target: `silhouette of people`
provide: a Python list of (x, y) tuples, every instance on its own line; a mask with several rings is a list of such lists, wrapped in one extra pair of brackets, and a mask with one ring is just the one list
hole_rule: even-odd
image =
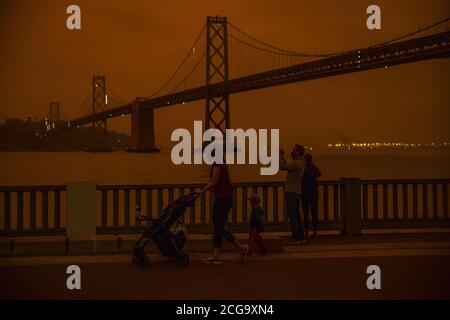
[(215, 196), (213, 205), (212, 220), (214, 234), (213, 237), (213, 255), (201, 261), (206, 264), (221, 264), (222, 262), (219, 258), (220, 251), (222, 243), (222, 238), (224, 238), (235, 246), (239, 254), (239, 258), (241, 262), (245, 262), (249, 249), (247, 245), (242, 245), (226, 227), (229, 212), (233, 204), (233, 191), (229, 176), (228, 168), (225, 162), (225, 151), (224, 153), (223, 164), (213, 163), (210, 173), (210, 181), (199, 193), (204, 193), (212, 188)]
[(302, 179), (302, 196), (301, 198), (304, 217), (304, 223), (305, 233), (306, 239), (309, 235), (310, 219), (310, 214), (311, 216), (313, 232), (313, 238), (317, 238), (318, 218), (318, 187), (317, 178), (321, 176), (321, 173), (319, 169), (313, 162), (312, 155), (310, 154), (305, 154), (304, 158), (306, 163)]
[(303, 146), (296, 144), (291, 151), (292, 162), (287, 163), (284, 156), (284, 150), (280, 148), (280, 170), (287, 171), (285, 182), (285, 194), (286, 208), (290, 223), (292, 234), (292, 241), (295, 243), (305, 242), (304, 232), (301, 215), (300, 214), (300, 202), (302, 190), (301, 189), (301, 182), (304, 170), (305, 164), (303, 157), (305, 150)]

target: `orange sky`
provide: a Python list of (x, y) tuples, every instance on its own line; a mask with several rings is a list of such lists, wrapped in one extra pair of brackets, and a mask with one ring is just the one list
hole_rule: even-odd
[[(446, 17), (450, 15), (450, 4), (449, 0), (359, 1), (307, 1), (291, 0), (269, 1), (209, 1), (148, 1), (144, 0), (116, 1), (38, 1), (25, 0), (21, 1), (3, 1), (0, 5), (0, 70), (0, 122), (9, 117), (22, 117), (29, 115), (41, 118), (47, 113), (49, 100), (59, 100), (63, 119), (72, 118), (77, 111), (89, 86), (93, 74), (106, 74), (107, 82), (123, 97), (130, 100), (137, 96), (148, 96), (163, 83), (179, 63), (205, 21), (207, 15), (227, 16), (232, 23), (257, 38), (282, 48), (306, 52), (333, 52), (366, 46), (398, 36)], [(298, 142), (310, 145), (321, 145), (347, 137), (357, 140), (389, 140), (421, 142), (450, 140), (448, 83), (450, 72), (450, 61), (436, 60), (365, 72), (310, 81), (233, 95), (231, 99), (231, 127), (280, 128), (282, 144)], [(156, 111), (157, 145), (164, 146), (170, 145), (170, 132), (177, 127), (191, 128), (194, 119), (204, 119), (204, 101)], [(82, 12), (82, 31), (70, 31), (65, 28), (66, 8), (70, 4), (79, 4)], [(378, 4), (382, 11), (382, 31), (370, 31), (365, 28), (366, 8), (370, 4)], [(129, 133), (130, 119), (126, 118), (112, 120), (108, 127)]]

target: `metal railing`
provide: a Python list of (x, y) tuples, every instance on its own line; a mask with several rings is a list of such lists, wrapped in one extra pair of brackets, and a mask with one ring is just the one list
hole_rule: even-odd
[[(141, 232), (141, 225), (133, 218), (139, 214), (146, 215), (153, 218), (157, 217), (168, 204), (181, 195), (191, 192), (198, 192), (205, 184), (159, 184), (155, 185), (97, 185), (98, 199), (97, 207), (100, 213), (98, 217), (97, 232), (102, 233), (129, 232)], [(239, 231), (248, 229), (247, 223), (250, 215), (250, 210), (247, 197), (254, 193), (260, 194), (261, 200), (261, 205), (265, 213), (265, 220), (266, 230), (288, 230), (288, 222), (284, 207), (284, 182), (255, 182), (251, 183), (233, 183), (234, 203), (228, 221), (233, 230)], [(327, 228), (339, 228), (342, 221), (339, 214), (339, 181), (320, 181), (319, 195), (320, 223)], [(211, 232), (211, 218), (213, 199), (213, 193), (209, 192), (200, 196), (195, 205), (187, 211), (184, 217), (184, 221), (187, 225), (190, 232)], [(135, 211), (136, 207), (140, 208), (139, 212)]]
[(28, 186), (0, 187), (0, 235), (12, 236), (17, 235), (46, 235), (65, 234), (65, 185), (50, 185), (48, 186)]
[[(430, 179), (356, 180), (357, 185), (351, 192), (344, 187), (346, 178), (340, 180), (328, 181), (319, 181), (319, 225), (321, 229), (342, 230), (346, 219), (345, 208), (351, 208), (352, 214), (360, 218), (362, 228), (431, 227), (436, 226), (450, 227), (449, 210), (449, 189), (450, 179)], [(97, 233), (140, 233), (145, 224), (134, 221), (137, 215), (146, 215), (153, 218), (158, 217), (166, 206), (181, 195), (200, 190), (205, 184), (146, 184), (142, 185), (97, 185), (96, 204), (93, 205), (92, 214), (96, 214)], [(38, 186), (0, 187), (0, 236), (41, 235), (48, 235), (66, 234), (66, 185), (56, 186)], [(247, 231), (250, 209), (247, 199), (251, 194), (256, 193), (261, 197), (261, 205), (265, 213), (265, 231), (289, 231), (288, 219), (285, 212), (284, 189), (284, 182), (233, 183), (234, 203), (229, 218), (229, 224), (234, 231)], [(211, 233), (211, 217), (213, 201), (213, 192), (207, 192), (197, 200), (194, 207), (188, 209), (183, 219), (191, 233)]]
[(422, 226), (449, 226), (449, 209), (448, 205), (449, 197), (449, 191), (448, 187), (450, 179), (402, 179), (400, 180), (362, 180), (361, 196), (362, 198), (362, 211), (363, 227), (368, 228)]

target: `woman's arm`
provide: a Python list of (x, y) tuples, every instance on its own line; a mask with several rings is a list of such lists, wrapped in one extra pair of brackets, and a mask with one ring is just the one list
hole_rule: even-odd
[(288, 171), (292, 171), (291, 165), (286, 162), (284, 155), (284, 150), (280, 149), (279, 164), (279, 169), (281, 170)]
[(315, 178), (319, 178), (321, 175), (321, 173), (318, 167), (314, 165), (315, 171)]
[(212, 175), (211, 180), (200, 192), (200, 193), (204, 193), (210, 189), (217, 185), (220, 179), (221, 171), (220, 167), (216, 166), (215, 166), (212, 171)]

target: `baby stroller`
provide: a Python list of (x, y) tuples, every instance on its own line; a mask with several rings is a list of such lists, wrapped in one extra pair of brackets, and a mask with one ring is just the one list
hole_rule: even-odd
[(151, 221), (151, 226), (145, 229), (143, 234), (135, 244), (133, 252), (133, 262), (142, 267), (148, 266), (150, 261), (148, 257), (145, 253), (145, 248), (151, 239), (162, 255), (168, 257), (170, 261), (175, 261), (178, 266), (186, 266), (189, 262), (189, 255), (182, 250), (186, 242), (186, 233), (182, 230), (175, 231), (171, 230), (177, 223), (183, 225), (181, 218), (182, 218), (187, 208), (192, 207), (199, 195), (197, 192), (182, 196), (167, 206), (159, 218), (153, 219), (147, 216), (140, 216), (136, 217), (136, 221)]

